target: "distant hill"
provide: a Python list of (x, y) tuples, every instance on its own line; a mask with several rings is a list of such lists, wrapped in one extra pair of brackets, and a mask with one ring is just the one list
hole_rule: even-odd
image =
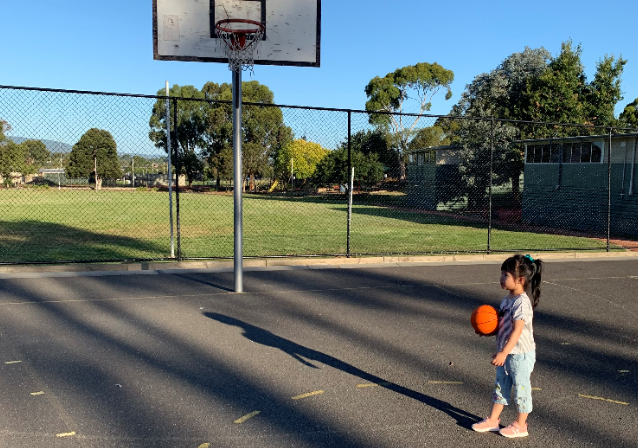
[(12, 137), (7, 137), (15, 143), (19, 144), (27, 140), (38, 140), (42, 141), (45, 145), (48, 151), (55, 153), (67, 153), (71, 152), (73, 145), (68, 144), (56, 141), (42, 139), (32, 138), (19, 137), (11, 136)]

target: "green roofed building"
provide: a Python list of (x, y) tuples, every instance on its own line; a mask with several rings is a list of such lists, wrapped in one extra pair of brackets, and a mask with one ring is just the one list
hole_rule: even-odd
[[(511, 184), (495, 187), (492, 211), (494, 219), (512, 222), (520, 221), (524, 224), (605, 235), (607, 227), (608, 211), (608, 168), (611, 180), (611, 202), (610, 225), (611, 235), (618, 236), (638, 237), (638, 133), (611, 135), (611, 161), (609, 165), (609, 135), (586, 136), (517, 141), (524, 153), (524, 170), (522, 176), (521, 198), (517, 210), (508, 211), (518, 216), (513, 221), (499, 214), (503, 205), (498, 202), (504, 194), (512, 190)], [(458, 194), (462, 189), (462, 164), (460, 147), (445, 146), (420, 149), (409, 153), (407, 202), (410, 207), (430, 210), (467, 212), (462, 209), (467, 199), (459, 198)], [(483, 206), (486, 212), (488, 208), (487, 200)]]
[(611, 164), (608, 135), (523, 141), (525, 148), (524, 186), (522, 198), (522, 222), (529, 224), (599, 233), (606, 231), (608, 215), (608, 168), (611, 176), (611, 233), (615, 235), (638, 236), (638, 190), (636, 172), (638, 134), (622, 134), (611, 136)]

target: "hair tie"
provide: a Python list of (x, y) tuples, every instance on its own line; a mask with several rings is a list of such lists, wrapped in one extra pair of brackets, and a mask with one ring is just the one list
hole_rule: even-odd
[(535, 260), (528, 254), (523, 257), (526, 258), (533, 264), (534, 264)]

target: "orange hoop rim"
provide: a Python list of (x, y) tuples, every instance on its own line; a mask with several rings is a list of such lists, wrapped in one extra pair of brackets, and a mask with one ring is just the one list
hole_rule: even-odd
[[(264, 31), (265, 27), (263, 23), (252, 20), (246, 19), (222, 19), (215, 24), (216, 29), (221, 32), (240, 35), (245, 35), (258, 33)], [(224, 25), (232, 24), (235, 23), (240, 23), (249, 24), (257, 26), (257, 28), (251, 29), (234, 29), (230, 27), (225, 27)]]

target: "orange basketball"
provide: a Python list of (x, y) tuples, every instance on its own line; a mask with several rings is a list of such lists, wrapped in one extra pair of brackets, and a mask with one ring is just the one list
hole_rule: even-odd
[(498, 313), (495, 308), (489, 305), (481, 305), (472, 312), (471, 319), (471, 324), (476, 331), (484, 335), (495, 335), (498, 328)]

